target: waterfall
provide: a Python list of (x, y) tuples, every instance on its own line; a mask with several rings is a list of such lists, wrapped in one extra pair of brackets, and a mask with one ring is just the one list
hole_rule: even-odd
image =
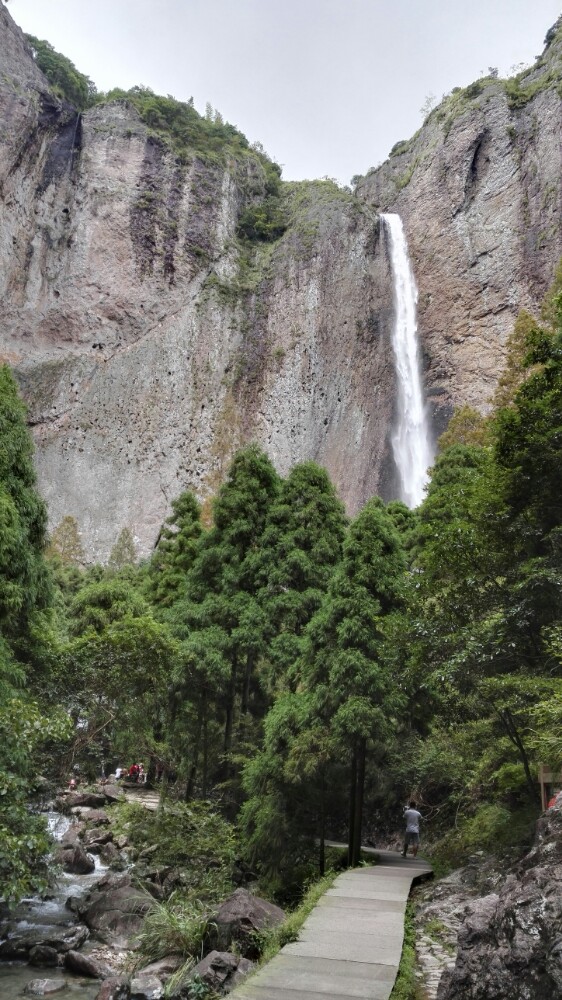
[(397, 214), (381, 214), (381, 219), (388, 235), (393, 281), (394, 305), (394, 319), (392, 341), (397, 379), (397, 412), (396, 425), (391, 438), (394, 459), (400, 478), (400, 498), (411, 508), (418, 506), (424, 498), (424, 490), (428, 480), (428, 470), (432, 463), (434, 454), (427, 416), (422, 383), (416, 312), (418, 293), (409, 258), (407, 244), (401, 219)]

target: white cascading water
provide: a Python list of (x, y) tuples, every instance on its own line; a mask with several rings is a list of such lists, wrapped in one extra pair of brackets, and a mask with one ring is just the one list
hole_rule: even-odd
[(423, 390), (416, 316), (418, 293), (409, 258), (406, 239), (401, 219), (397, 214), (381, 214), (381, 219), (388, 235), (393, 281), (395, 311), (392, 341), (397, 377), (398, 400), (396, 426), (391, 438), (394, 458), (400, 478), (400, 498), (411, 508), (418, 506), (424, 498), (424, 493), (428, 480), (428, 471), (434, 456)]

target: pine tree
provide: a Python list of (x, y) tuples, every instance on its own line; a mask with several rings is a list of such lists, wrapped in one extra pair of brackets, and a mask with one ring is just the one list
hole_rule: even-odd
[(46, 567), (43, 555), (46, 537), (46, 506), (36, 490), (36, 479), (33, 464), (33, 446), (26, 424), (26, 410), (19, 397), (16, 383), (8, 366), (0, 366), (0, 628), (8, 640), (25, 634), (33, 611), (48, 604), (50, 594)]
[(214, 663), (217, 674), (216, 703), (224, 718), (223, 752), (224, 756), (223, 777), (231, 775), (231, 760), (237, 715), (242, 729), (249, 722), (252, 696), (257, 693), (256, 668), (259, 656), (264, 650), (265, 623), (263, 613), (256, 598), (257, 586), (256, 569), (268, 510), (279, 489), (279, 478), (269, 458), (254, 444), (235, 454), (226, 480), (219, 492), (213, 506), (214, 527), (201, 538), (198, 553), (188, 578), (186, 598), (173, 608), (171, 615), (176, 624), (177, 633), (192, 648), (204, 635), (208, 661)]
[(131, 530), (126, 526), (120, 533), (111, 551), (108, 562), (109, 568), (117, 571), (122, 569), (126, 566), (130, 566), (135, 564), (137, 557), (136, 548)]
[(66, 515), (50, 535), (47, 551), (48, 556), (58, 556), (63, 565), (80, 567), (84, 565), (85, 557), (77, 521), (73, 516)]
[(369, 740), (384, 737), (389, 717), (397, 706), (397, 686), (386, 666), (384, 655), (385, 617), (397, 610), (401, 603), (404, 583), (405, 557), (392, 521), (379, 498), (372, 498), (352, 523), (344, 543), (342, 560), (332, 578), (326, 598), (307, 630), (309, 646), (304, 658), (302, 672), (304, 687), (314, 698), (316, 715), (332, 729), (350, 760), (349, 807), (349, 860), (351, 865), (358, 864), (361, 839), (366, 759)]
[(191, 492), (185, 492), (172, 502), (172, 513), (162, 527), (149, 568), (149, 590), (151, 599), (160, 607), (170, 607), (185, 591), (187, 576), (192, 566), (198, 550), (198, 544), (202, 531), (200, 505)]
[(340, 558), (347, 520), (344, 509), (325, 470), (311, 461), (294, 467), (281, 486), (279, 494), (270, 507), (261, 546), (257, 569), (260, 588), (259, 601), (267, 620), (268, 636), (268, 658), (272, 666), (273, 677), (282, 684), (287, 683), (302, 652), (304, 629), (320, 605), (332, 574)]

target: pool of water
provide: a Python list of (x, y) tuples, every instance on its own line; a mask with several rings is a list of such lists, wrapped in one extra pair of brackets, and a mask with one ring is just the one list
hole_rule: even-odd
[(63, 969), (32, 967), (26, 964), (20, 963), (0, 962), (0, 997), (4, 1000), (22, 1000), (23, 991), (28, 982), (34, 979), (64, 979), (67, 985), (65, 989), (51, 995), (57, 1000), (94, 1000), (100, 987), (99, 981), (75, 976)]

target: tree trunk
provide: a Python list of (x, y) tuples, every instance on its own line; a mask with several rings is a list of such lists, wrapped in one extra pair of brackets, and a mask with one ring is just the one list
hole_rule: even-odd
[(193, 759), (186, 786), (185, 797), (186, 802), (190, 801), (193, 796), (198, 766), (203, 723), (203, 699), (201, 699), (199, 704), (193, 751)]
[(363, 811), (365, 776), (366, 754), (366, 741), (364, 738), (360, 740), (357, 751), (357, 784), (355, 802), (354, 834), (353, 851), (353, 866), (358, 866), (360, 859), (362, 833)]
[(352, 754), (350, 780), (349, 818), (348, 849), (348, 866), (353, 867), (353, 848), (355, 837), (354, 831), (355, 827), (356, 805), (355, 805), (357, 781), (357, 752), (354, 746)]
[(496, 709), (498, 716), (505, 731), (508, 737), (517, 749), (525, 771), (527, 786), (531, 800), (536, 805), (541, 805), (540, 793), (531, 772), (528, 756), (511, 711), (507, 708), (505, 709)]
[(319, 850), (319, 873), (321, 877), (325, 874), (325, 779), (324, 772), (322, 772), (320, 794), (320, 811)]
[(248, 715), (249, 709), (250, 687), (252, 674), (253, 670), (254, 658), (252, 653), (248, 653), (246, 659), (243, 688), (242, 694), (241, 713), (244, 716)]
[(207, 701), (206, 691), (203, 696), (203, 756), (202, 779), (202, 797), (207, 798), (208, 776), (208, 724)]
[(234, 718), (234, 712), (236, 691), (237, 669), (237, 658), (234, 656), (231, 667), (231, 672), (228, 691), (225, 722), (224, 739), (224, 754), (223, 779), (227, 780), (230, 774), (230, 756), (232, 749)]

